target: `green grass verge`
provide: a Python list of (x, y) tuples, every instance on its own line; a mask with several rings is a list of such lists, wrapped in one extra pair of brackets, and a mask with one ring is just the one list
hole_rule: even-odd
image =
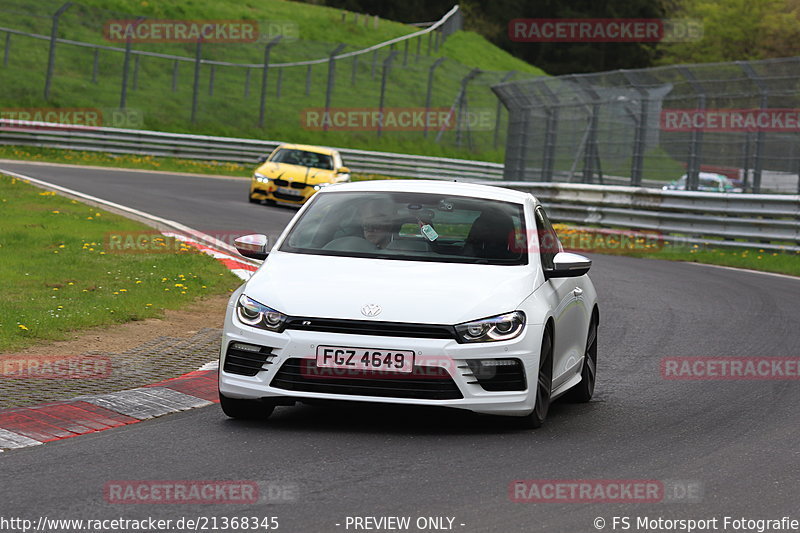
[(629, 253), (624, 255), (647, 258), (694, 262), (714, 265), (729, 266), (754, 270), (800, 276), (800, 252), (775, 252), (768, 250), (753, 248), (738, 250), (734, 249), (698, 248), (691, 246), (667, 246), (657, 251), (649, 253)]
[[(754, 270), (800, 276), (800, 252), (784, 251), (777, 252), (760, 248), (722, 249), (711, 246), (662, 244), (644, 239), (629, 239), (626, 246), (621, 245), (621, 239), (611, 233), (601, 234), (602, 228), (575, 227), (564, 224), (554, 224), (555, 228), (563, 245), (578, 252), (595, 253), (677, 261), (683, 261), (742, 268)], [(619, 230), (622, 234), (626, 230)]]
[(228, 292), (242, 282), (216, 260), (191, 248), (162, 253), (155, 252), (130, 254), (107, 252), (105, 243), (108, 234), (154, 235), (152, 229), (139, 223), (31, 186), (18, 179), (0, 176), (0, 273), (0, 351), (15, 350), (40, 341), (65, 339), (71, 331), (97, 326), (163, 316), (163, 309), (179, 309), (190, 305), (201, 296)]

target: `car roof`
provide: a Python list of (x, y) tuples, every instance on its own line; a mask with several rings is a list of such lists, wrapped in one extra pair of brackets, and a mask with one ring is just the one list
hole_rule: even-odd
[(349, 191), (356, 192), (396, 192), (394, 191), (430, 193), (490, 199), (523, 204), (527, 198), (531, 198), (530, 194), (497, 186), (482, 185), (473, 183), (439, 180), (407, 179), (390, 179), (386, 180), (375, 180), (344, 183), (322, 189), (324, 194)]
[(332, 155), (337, 151), (331, 148), (327, 147), (311, 145), (285, 143), (278, 146), (277, 148), (294, 149), (302, 150), (317, 153), (328, 155)]

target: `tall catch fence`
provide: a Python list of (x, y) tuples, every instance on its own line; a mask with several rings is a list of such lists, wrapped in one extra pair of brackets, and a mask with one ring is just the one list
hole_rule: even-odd
[(797, 193), (800, 189), (800, 58), (675, 66), (511, 81), (492, 87), (509, 111), (504, 180), (609, 184), (624, 178), (630, 186), (659, 185), (686, 177), (676, 185), (689, 190), (707, 190), (717, 182), (704, 173), (720, 174), (729, 178), (734, 186), (748, 192), (770, 192)]

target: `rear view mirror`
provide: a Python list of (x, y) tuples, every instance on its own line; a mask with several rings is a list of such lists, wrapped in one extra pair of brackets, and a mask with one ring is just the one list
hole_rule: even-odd
[(591, 267), (592, 261), (584, 256), (578, 254), (567, 252), (558, 252), (553, 259), (554, 269), (546, 271), (547, 278), (554, 278), (577, 277), (581, 276), (587, 273)]
[(269, 252), (267, 248), (269, 244), (269, 240), (267, 236), (262, 234), (250, 234), (235, 239), (234, 244), (237, 250), (242, 256), (263, 261), (267, 257)]
[(337, 171), (337, 173), (342, 174), (348, 174), (350, 173), (350, 169), (347, 167), (340, 167)]

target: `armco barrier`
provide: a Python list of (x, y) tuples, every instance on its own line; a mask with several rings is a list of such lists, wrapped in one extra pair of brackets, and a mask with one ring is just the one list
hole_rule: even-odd
[(666, 241), (731, 248), (753, 247), (772, 250), (800, 251), (800, 196), (676, 191), (630, 187), (526, 182), (488, 182), (484, 184), (497, 185), (532, 193), (547, 207), (552, 219), (562, 222), (659, 232)]

